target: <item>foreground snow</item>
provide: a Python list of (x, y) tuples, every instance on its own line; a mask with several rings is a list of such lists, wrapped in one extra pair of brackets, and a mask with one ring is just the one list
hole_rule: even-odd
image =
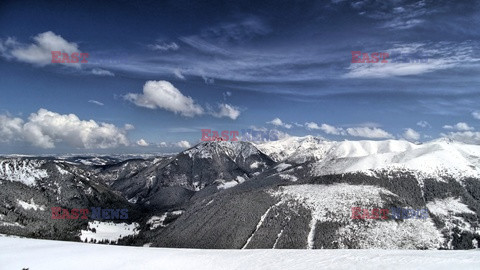
[(26, 268), (38, 270), (45, 269), (93, 269), (200, 269), (316, 269), (478, 269), (480, 265), (480, 251), (476, 250), (464, 251), (449, 251), (389, 250), (203, 250), (113, 246), (70, 242), (4, 237), (0, 237), (0, 255), (1, 269), (21, 269)]

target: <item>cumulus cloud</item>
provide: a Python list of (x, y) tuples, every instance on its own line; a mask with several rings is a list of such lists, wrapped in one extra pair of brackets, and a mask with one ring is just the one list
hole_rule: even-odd
[(129, 101), (138, 106), (153, 109), (158, 108), (180, 114), (187, 117), (192, 117), (196, 115), (200, 115), (204, 113), (203, 108), (199, 105), (196, 104), (192, 98), (184, 95), (168, 81), (147, 81), (143, 88), (143, 94), (131, 93), (124, 96), (124, 99)]
[(476, 111), (472, 112), (472, 115), (475, 119), (480, 120), (480, 111)]
[(383, 139), (389, 138), (393, 138), (395, 137), (391, 134), (382, 129), (378, 128), (364, 127), (357, 127), (353, 128), (347, 128), (346, 131), (350, 136), (358, 137), (371, 138), (378, 139), (385, 138)]
[(403, 138), (404, 138), (409, 141), (418, 141), (420, 138), (420, 134), (414, 130), (410, 128), (406, 128), (403, 134)]
[(135, 143), (139, 146), (147, 146), (150, 144), (143, 139), (141, 139), (139, 140)]
[(176, 143), (175, 142), (175, 146), (182, 148), (190, 148), (191, 146), (189, 142), (187, 141), (181, 140), (183, 141), (180, 141)]
[(323, 131), (328, 134), (337, 135), (345, 135), (345, 133), (344, 129), (333, 126), (326, 124), (322, 124), (320, 128)]
[(13, 118), (6, 115), (0, 115), (0, 142), (5, 142), (9, 141), (13, 139), (18, 139), (19, 136), (21, 136), (24, 122), (22, 119), (18, 118)]
[(276, 118), (271, 121), (270, 121), (266, 123), (271, 124), (275, 126), (283, 127), (289, 129), (293, 126), (290, 124), (284, 123), (280, 118)]
[(305, 125), (306, 129), (309, 130), (321, 130), (326, 133), (328, 134), (337, 135), (346, 135), (346, 133), (344, 129), (333, 126), (323, 123), (323, 124), (319, 126), (317, 123), (313, 122), (306, 122)]
[(63, 115), (43, 109), (39, 109), (37, 113), (32, 113), (26, 122), (18, 118), (11, 118), (4, 115), (0, 117), (0, 140), (5, 141), (13, 139), (21, 139), (35, 146), (43, 148), (54, 148), (57, 143), (63, 143), (78, 148), (85, 148), (89, 149), (96, 148), (110, 148), (122, 145), (128, 145), (128, 140), (126, 136), (126, 129), (121, 129), (112, 124), (104, 123), (98, 123), (93, 120), (81, 120), (74, 114)]
[[(52, 51), (61, 51), (62, 53), (66, 53), (70, 55), (75, 52), (81, 53), (76, 43), (67, 41), (61, 36), (49, 31), (37, 35), (33, 38), (34, 42), (30, 44), (22, 44), (11, 38), (7, 39), (5, 42), (1, 42), (3, 54), (7, 58), (14, 59), (18, 61), (32, 64), (40, 66), (51, 64), (52, 60)], [(65, 65), (79, 67), (81, 63), (65, 63)]]
[(317, 123), (313, 122), (306, 122), (305, 125), (306, 129), (309, 130), (316, 130), (320, 129), (320, 128)]
[(90, 100), (87, 102), (101, 106), (103, 106), (105, 105), (101, 102), (94, 100)]
[(417, 122), (417, 125), (423, 128), (431, 127), (431, 125), (426, 121), (422, 120), (422, 121)]
[(95, 68), (91, 70), (92, 74), (99, 76), (112, 76), (112, 77), (116, 75), (113, 72), (106, 70), (98, 68)]
[(132, 130), (136, 128), (131, 124), (125, 124), (124, 129), (125, 130)]
[(158, 147), (167, 147), (168, 146), (166, 142), (160, 142), (159, 144), (158, 142)]
[(226, 117), (236, 120), (240, 114), (241, 113), (239, 109), (239, 108), (229, 104), (219, 104), (218, 107), (218, 112), (211, 111), (210, 114), (217, 118)]
[(443, 128), (446, 129), (451, 129), (461, 131), (469, 131), (474, 130), (474, 128), (469, 126), (467, 123), (463, 122), (460, 122), (456, 124), (452, 126), (453, 125), (444, 125)]
[(340, 127), (336, 127), (331, 125), (325, 124), (325, 123), (319, 126), (316, 122), (305, 122), (305, 126), (307, 130), (321, 130), (327, 134), (336, 135), (340, 135), (344, 136), (349, 135), (354, 137), (375, 138), (379, 139), (382, 138), (394, 138), (393, 135), (377, 127), (370, 126), (353, 127), (345, 129)]

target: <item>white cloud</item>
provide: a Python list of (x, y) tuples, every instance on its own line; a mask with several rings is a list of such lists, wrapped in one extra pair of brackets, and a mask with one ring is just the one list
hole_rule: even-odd
[(189, 142), (187, 141), (181, 140), (183, 141), (180, 141), (176, 143), (175, 142), (175, 146), (182, 148), (190, 148), (191, 146)]
[(480, 144), (480, 132), (464, 131), (462, 132), (450, 132), (447, 134), (441, 133), (441, 136), (457, 141), (470, 144)]
[(240, 114), (240, 112), (239, 108), (232, 105), (226, 104), (219, 104), (218, 107), (219, 111), (217, 112), (210, 112), (210, 114), (217, 118), (226, 117), (236, 120)]
[(206, 75), (202, 75), (202, 79), (204, 80), (205, 84), (206, 84), (210, 85), (215, 83), (215, 82), (214, 78), (208, 77)]
[(106, 70), (98, 68), (95, 68), (91, 70), (92, 74), (99, 76), (115, 76), (115, 74), (113, 72)]
[(87, 102), (101, 106), (103, 106), (105, 105), (101, 102), (94, 100), (90, 100)]
[(168, 146), (166, 142), (160, 142), (158, 145), (158, 147), (167, 147)]
[(289, 129), (293, 126), (290, 124), (284, 123), (280, 118), (276, 118), (271, 121), (267, 122), (267, 124), (271, 124), (275, 126), (278, 126), (283, 127)]
[(476, 111), (472, 112), (472, 115), (475, 119), (480, 120), (480, 111)]
[(233, 95), (232, 94), (230, 91), (227, 91), (223, 93), (223, 97), (225, 101), (226, 100), (228, 96), (229, 97)]
[(449, 125), (444, 125), (443, 128), (446, 129), (452, 129), (460, 131), (469, 131), (474, 130), (474, 128), (469, 126), (467, 123), (463, 122), (459, 122), (453, 126)]
[(0, 138), (4, 141), (14, 139), (22, 139), (30, 143), (35, 146), (43, 148), (54, 148), (57, 143), (63, 143), (78, 148), (110, 148), (122, 145), (128, 145), (128, 140), (126, 136), (126, 129), (122, 129), (118, 128), (112, 124), (104, 123), (98, 123), (93, 120), (81, 120), (74, 114), (63, 115), (43, 109), (39, 109), (37, 113), (32, 113), (26, 122), (18, 118), (10, 118), (7, 116), (0, 116)]
[(452, 62), (444, 60), (431, 60), (426, 63), (371, 63), (373, 64), (354, 63), (350, 64), (349, 71), (344, 77), (347, 78), (382, 78), (399, 76), (403, 76), (416, 75), (431, 72), (438, 70), (450, 68), (456, 65)]
[(379, 128), (361, 127), (357, 127), (355, 128), (347, 128), (346, 130), (348, 134), (355, 137), (374, 138), (378, 139), (383, 138), (394, 138), (394, 136), (384, 130)]
[(141, 139), (139, 140), (135, 143), (139, 146), (147, 146), (150, 144), (143, 139)]
[(143, 88), (143, 94), (130, 93), (124, 96), (126, 100), (130, 101), (138, 106), (153, 109), (159, 108), (174, 112), (187, 117), (192, 117), (196, 115), (200, 115), (204, 113), (203, 108), (199, 105), (195, 104), (194, 100), (190, 97), (184, 95), (168, 81), (147, 81)]
[[(24, 62), (40, 66), (44, 66), (52, 63), (52, 51), (60, 51), (70, 55), (75, 52), (81, 53), (77, 44), (73, 42), (69, 42), (62, 37), (48, 30), (47, 32), (41, 33), (34, 37), (34, 43), (30, 44), (22, 44), (17, 42), (13, 39), (7, 39), (7, 41), (3, 43), (2, 47), (3, 55), (21, 62)], [(64, 63), (64, 65), (79, 67), (81, 63)]]
[(406, 128), (403, 134), (403, 136), (404, 138), (409, 141), (418, 141), (420, 138), (420, 134), (414, 130), (410, 128)]
[[(380, 78), (416, 75), (453, 68), (462, 65), (475, 64), (477, 59), (472, 53), (471, 45), (469, 41), (458, 43), (449, 42), (431, 43), (405, 43), (395, 44), (392, 48), (381, 51), (389, 53), (388, 63), (351, 63), (348, 68), (348, 72), (343, 76), (346, 78)], [(402, 55), (398, 59), (397, 55)]]
[(422, 120), (422, 121), (417, 122), (417, 125), (423, 128), (430, 127), (432, 126), (426, 121)]
[(168, 51), (170, 50), (175, 51), (179, 49), (180, 48), (178, 44), (174, 42), (168, 43), (163, 42), (159, 44), (152, 44), (148, 46), (149, 48), (153, 50)]
[(317, 123), (313, 122), (306, 122), (305, 125), (307, 130), (316, 130), (320, 129), (320, 128)]
[[(336, 127), (331, 125), (325, 124), (325, 123), (320, 126), (314, 122), (305, 122), (305, 126), (307, 130), (321, 130), (327, 134), (347, 136), (348, 135), (356, 137), (373, 138), (394, 138), (394, 136), (387, 132), (379, 128), (375, 127), (368, 126), (354, 127), (345, 129), (340, 127)], [(366, 123), (369, 124), (371, 123)]]
[(183, 75), (181, 70), (177, 68), (178, 69), (174, 69), (173, 72), (176, 77), (183, 80), (186, 80), (185, 76)]
[(337, 128), (337, 127), (326, 124), (322, 124), (320, 128), (323, 131), (328, 134), (339, 135), (345, 135), (345, 132), (343, 128)]
[(326, 124), (325, 123), (320, 126), (316, 123), (314, 122), (306, 122), (305, 125), (306, 129), (309, 130), (321, 130), (326, 133), (328, 134), (339, 135), (345, 135), (345, 131), (341, 128), (339, 128)]
[(124, 129), (125, 130), (132, 130), (136, 128), (131, 124), (125, 124)]
[(19, 136), (21, 136), (24, 122), (22, 119), (18, 118), (12, 118), (6, 115), (0, 115), (0, 142), (6, 142), (14, 139), (18, 139)]

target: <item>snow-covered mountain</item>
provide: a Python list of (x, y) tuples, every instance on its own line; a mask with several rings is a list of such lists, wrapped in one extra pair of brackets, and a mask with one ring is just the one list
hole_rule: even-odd
[[(466, 249), (477, 247), (480, 240), (480, 147), (447, 140), (438, 140), (420, 144), (397, 140), (373, 141), (334, 141), (308, 136), (286, 138), (281, 140), (257, 144), (246, 142), (203, 142), (176, 155), (118, 160), (103, 156), (91, 163), (62, 158), (13, 157), (0, 159), (0, 201), (6, 202), (6, 207), (0, 207), (0, 231), (23, 235), (39, 230), (41, 222), (48, 224), (48, 208), (59, 204), (65, 207), (115, 205), (137, 207), (143, 213), (131, 217), (127, 224), (135, 224), (135, 232), (119, 240), (120, 244), (191, 248), (347, 248)], [(427, 209), (428, 219), (352, 220), (351, 207), (388, 209), (392, 208)], [(88, 226), (86, 222), (65, 239), (78, 239)], [(58, 227), (42, 228), (40, 236), (49, 238)], [(114, 224), (103, 224), (97, 228), (111, 228)], [(129, 228), (134, 225), (120, 224), (118, 228)]]
[(76, 208), (80, 209), (93, 207), (114, 208), (125, 208), (130, 209), (131, 215), (135, 216), (138, 207), (129, 203), (120, 195), (109, 187), (98, 177), (95, 168), (65, 160), (52, 158), (15, 157), (13, 158), (0, 158), (0, 233), (4, 233), (44, 238), (71, 240), (80, 240), (78, 233), (87, 226), (87, 222), (83, 220), (67, 221), (52, 220), (50, 207), (58, 207), (70, 209)]
[(311, 174), (315, 176), (331, 174), (338, 174), (350, 172), (367, 172), (382, 170), (406, 170), (418, 173), (423, 177), (431, 177), (448, 176), (460, 178), (471, 177), (480, 177), (480, 145), (470, 145), (458, 142), (442, 139), (420, 144), (414, 144), (407, 141), (397, 140), (373, 141), (327, 141), (310, 136), (305, 137), (292, 137), (276, 141), (269, 142), (257, 145), (260, 150), (276, 160), (285, 163), (297, 164), (311, 161)]

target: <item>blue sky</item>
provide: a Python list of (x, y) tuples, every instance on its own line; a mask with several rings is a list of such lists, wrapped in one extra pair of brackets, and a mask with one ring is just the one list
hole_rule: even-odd
[[(203, 127), (214, 130), (273, 129), (282, 136), (318, 135), (332, 140), (399, 139), (420, 142), (446, 137), (469, 143), (480, 144), (480, 108), (479, 69), (480, 3), (473, 1), (372, 1), (209, 1), (178, 1), (84, 1), (77, 3), (66, 1), (2, 1), (0, 7), (0, 152), (29, 154), (87, 152), (109, 153), (142, 152), (174, 152), (199, 142)], [(89, 53), (88, 64), (51, 63), (51, 51)], [(352, 51), (389, 53), (388, 63), (352, 63)], [(424, 60), (415, 64), (410, 60)]]

